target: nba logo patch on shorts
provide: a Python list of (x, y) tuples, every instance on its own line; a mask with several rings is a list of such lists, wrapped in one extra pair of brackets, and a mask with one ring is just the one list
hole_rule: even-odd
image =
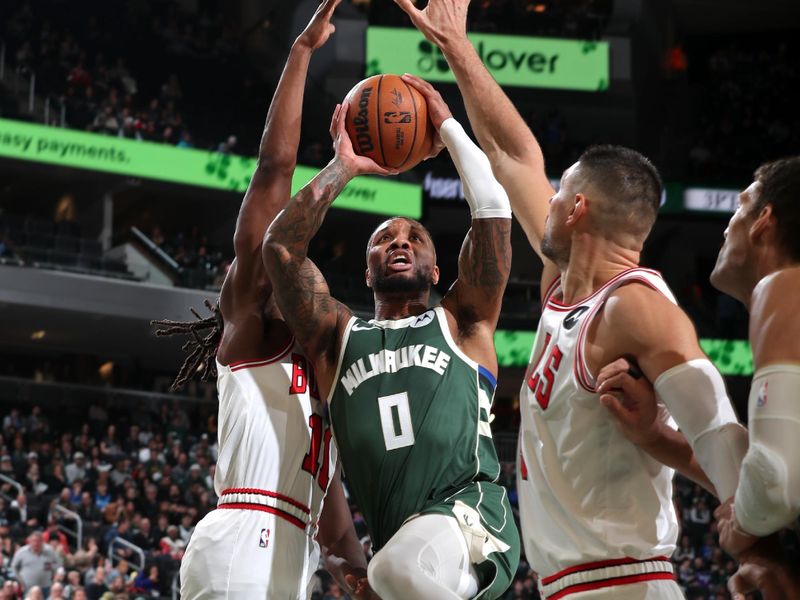
[(269, 540), (270, 530), (266, 528), (263, 528), (260, 533), (259, 543), (259, 547), (264, 548), (268, 547)]

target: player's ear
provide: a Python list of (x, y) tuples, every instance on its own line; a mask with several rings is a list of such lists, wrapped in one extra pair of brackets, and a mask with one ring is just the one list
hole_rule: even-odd
[(365, 281), (368, 288), (372, 288), (372, 284), (370, 274), (369, 268), (365, 269)]
[(768, 232), (774, 232), (775, 228), (775, 220), (773, 210), (771, 204), (766, 204), (759, 213), (749, 230), (749, 235), (751, 242), (755, 242), (762, 238)]
[(440, 270), (438, 266), (439, 265), (434, 265), (432, 272), (432, 281), (433, 285), (437, 285), (439, 281), (440, 274)]
[(574, 198), (574, 203), (567, 218), (566, 223), (569, 226), (575, 226), (580, 220), (586, 216), (588, 207), (588, 198), (582, 193), (577, 193)]

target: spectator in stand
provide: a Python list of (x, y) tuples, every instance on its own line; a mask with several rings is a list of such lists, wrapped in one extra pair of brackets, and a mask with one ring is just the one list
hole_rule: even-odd
[(25, 596), (25, 600), (46, 600), (46, 596), (43, 590), (40, 586), (34, 586), (30, 588)]
[(50, 594), (47, 600), (63, 600), (68, 597), (64, 595), (64, 586), (60, 583), (57, 582), (52, 585), (50, 590)]
[(67, 598), (72, 599), (75, 593), (76, 589), (81, 588), (80, 581), (80, 571), (72, 569), (68, 572), (66, 578), (66, 584), (64, 587), (64, 596)]
[(11, 504), (7, 512), (9, 522), (14, 530), (18, 533), (27, 529), (31, 529), (39, 526), (39, 512), (38, 507), (30, 507), (25, 493), (19, 493), (17, 497)]
[(57, 520), (52, 517), (48, 522), (48, 526), (43, 535), (43, 540), (49, 543), (53, 540), (55, 540), (59, 546), (63, 555), (69, 555), (69, 548), (67, 536), (59, 530), (59, 524)]
[(87, 491), (82, 491), (80, 503), (77, 512), (86, 525), (92, 529), (96, 528), (101, 524), (102, 518), (102, 514), (95, 504), (91, 493)]
[(65, 471), (67, 482), (71, 485), (77, 480), (86, 480), (89, 473), (89, 469), (86, 464), (85, 454), (80, 451), (76, 451), (73, 455), (73, 461), (66, 466)]
[(160, 546), (162, 553), (171, 557), (176, 560), (180, 560), (182, 557), (185, 550), (186, 544), (178, 535), (178, 528), (174, 525), (169, 525), (167, 528), (167, 535), (163, 537), (160, 542)]
[(61, 565), (60, 558), (50, 547), (44, 544), (43, 536), (40, 531), (36, 531), (30, 535), (27, 545), (21, 547), (14, 555), (10, 566), (25, 590), (35, 586), (40, 586), (46, 595), (49, 591), (50, 585), (56, 570)]
[(89, 600), (99, 600), (108, 590), (105, 580), (105, 568), (102, 566), (97, 566), (92, 580), (86, 587), (86, 595)]
[(146, 593), (150, 595), (158, 595), (159, 583), (159, 571), (158, 566), (152, 564), (149, 568), (138, 573), (134, 581), (132, 591), (142, 593)]
[(216, 151), (223, 154), (232, 154), (238, 142), (238, 138), (234, 135), (230, 135), (226, 140), (218, 144)]

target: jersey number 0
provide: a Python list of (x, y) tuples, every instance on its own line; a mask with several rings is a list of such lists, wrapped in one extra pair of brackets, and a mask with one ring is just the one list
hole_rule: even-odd
[(378, 403), (385, 446), (387, 451), (393, 450), (413, 445), (415, 441), (407, 392), (395, 394), (378, 398)]

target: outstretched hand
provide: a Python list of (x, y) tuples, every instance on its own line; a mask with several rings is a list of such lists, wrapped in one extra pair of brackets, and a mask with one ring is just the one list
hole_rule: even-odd
[(319, 5), (306, 28), (297, 38), (296, 43), (305, 46), (313, 51), (324, 45), (335, 30), (335, 26), (331, 23), (331, 19), (336, 8), (343, 0), (323, 0)]
[(332, 119), (330, 129), (336, 159), (349, 171), (352, 176), (367, 174), (388, 175), (396, 175), (399, 171), (382, 167), (368, 157), (355, 154), (349, 135), (346, 130), (345, 124), (349, 105), (346, 100), (343, 104), (337, 104)]
[(615, 418), (622, 432), (629, 441), (641, 446), (652, 442), (659, 437), (660, 422), (658, 418), (658, 405), (653, 388), (649, 381), (636, 371), (626, 359), (621, 358), (600, 369), (597, 380), (597, 390), (600, 395), (600, 401)]
[(466, 28), (467, 12), (470, 0), (430, 0), (425, 8), (421, 10), (416, 7), (412, 0), (393, 0), (401, 9), (408, 14), (412, 22), (427, 39), (442, 48), (451, 41), (466, 40)]
[(352, 597), (356, 600), (380, 600), (380, 598), (370, 587), (367, 577), (357, 577), (354, 575), (346, 575), (344, 579), (353, 592)]

